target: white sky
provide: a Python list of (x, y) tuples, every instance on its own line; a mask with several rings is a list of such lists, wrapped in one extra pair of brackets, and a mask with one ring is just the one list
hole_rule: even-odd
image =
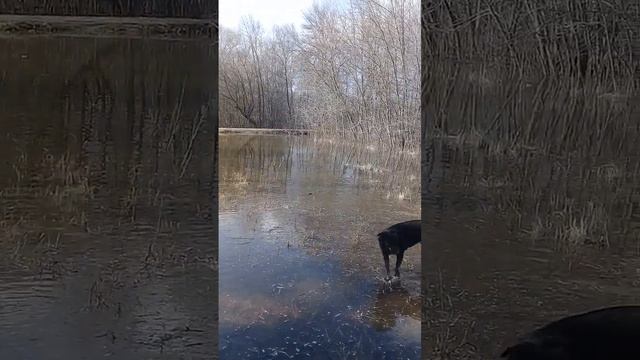
[(238, 29), (240, 23), (241, 17), (250, 15), (260, 22), (266, 32), (271, 32), (273, 25), (293, 24), (300, 29), (303, 22), (303, 11), (311, 7), (314, 0), (219, 0), (219, 21), (221, 26), (234, 29)]

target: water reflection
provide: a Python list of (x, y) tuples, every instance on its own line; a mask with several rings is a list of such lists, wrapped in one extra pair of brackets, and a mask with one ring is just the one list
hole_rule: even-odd
[[(404, 154), (405, 158), (386, 157), (361, 150), (324, 143), (304, 137), (220, 135), (220, 339), (221, 359), (238, 359), (289, 358), (296, 356), (314, 359), (339, 358), (368, 359), (418, 358), (420, 353), (420, 311), (417, 305), (420, 292), (420, 248), (410, 249), (405, 258), (407, 269), (403, 276), (404, 292), (382, 293), (378, 291), (383, 265), (375, 234), (391, 223), (417, 217), (419, 182), (415, 156)], [(383, 329), (376, 324), (387, 324)]]
[(207, 357), (214, 355), (214, 315), (211, 310), (215, 264), (213, 244), (216, 236), (212, 206), (214, 166), (212, 151), (213, 125), (206, 108), (213, 89), (205, 80), (213, 67), (210, 44), (202, 42), (136, 40), (117, 38), (9, 37), (0, 39), (0, 62), (3, 70), (0, 91), (0, 247), (0, 359), (70, 359), (112, 357), (117, 359)]
[(374, 328), (379, 331), (383, 331), (396, 328), (399, 321), (411, 321), (411, 319), (419, 319), (421, 300), (418, 296), (412, 296), (410, 292), (401, 285), (391, 287), (386, 284), (382, 284), (379, 288), (377, 292), (372, 314), (371, 323)]

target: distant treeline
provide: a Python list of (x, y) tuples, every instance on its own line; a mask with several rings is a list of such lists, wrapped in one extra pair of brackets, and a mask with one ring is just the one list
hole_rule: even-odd
[(222, 28), (220, 34), (220, 111), (221, 125), (229, 127), (282, 128), (311, 128), (327, 135), (345, 136), (366, 143), (380, 142), (392, 146), (418, 146), (420, 126), (420, 6), (416, 0), (350, 0), (343, 6), (335, 6), (329, 2), (318, 2), (305, 11), (304, 23), (301, 30), (289, 25), (265, 29), (255, 19), (245, 18), (238, 30)]
[(29, 15), (91, 16), (151, 17), (169, 17), (206, 19), (215, 18), (217, 13), (217, 1), (209, 0), (83, 0), (26, 0), (22, 1), (8, 0), (0, 0), (0, 14)]

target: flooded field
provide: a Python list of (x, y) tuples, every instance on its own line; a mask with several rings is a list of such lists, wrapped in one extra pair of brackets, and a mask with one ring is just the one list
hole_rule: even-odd
[(47, 37), (0, 37), (0, 184), (0, 359), (206, 359), (215, 355), (215, 316), (212, 298), (216, 296), (215, 267), (216, 216), (213, 209), (215, 168), (213, 154), (214, 125), (206, 106), (212, 97), (212, 82), (208, 79), (216, 65), (209, 41), (136, 40), (120, 38)]
[[(638, 132), (638, 93), (633, 87), (623, 88), (616, 95), (605, 85), (548, 80), (526, 84), (495, 77), (486, 79), (483, 90), (463, 82), (468, 73), (461, 71), (461, 82), (455, 84), (449, 112), (450, 127), (460, 126), (458, 135), (429, 143), (423, 166), (428, 173), (422, 210), (427, 221), (425, 232), (425, 327), (423, 334), (426, 340), (424, 356), (431, 359), (494, 359), (519, 337), (536, 328), (560, 317), (601, 307), (640, 302), (639, 283), (640, 255), (640, 161), (638, 143), (633, 138)], [(478, 103), (477, 108), (467, 107), (468, 98)], [(480, 131), (465, 130), (468, 121)], [(500, 137), (487, 136), (494, 130)], [(512, 104), (508, 94), (515, 91)]]
[(408, 250), (401, 268), (402, 282), (391, 289), (382, 282), (384, 265), (375, 234), (393, 223), (420, 218), (420, 191), (419, 154), (406, 152), (392, 154), (379, 149), (342, 146), (304, 136), (220, 134), (220, 169), (219, 237), (220, 241), (219, 334), (220, 358), (229, 359), (418, 359), (420, 355), (420, 321), (421, 315), (420, 286), (420, 244)]

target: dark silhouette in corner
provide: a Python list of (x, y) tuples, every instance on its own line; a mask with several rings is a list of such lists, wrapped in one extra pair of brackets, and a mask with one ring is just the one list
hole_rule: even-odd
[(622, 360), (635, 360), (640, 359), (640, 306), (620, 306), (601, 309), (560, 319), (534, 331), (525, 337), (517, 344), (508, 348), (500, 356), (509, 360), (605, 360), (609, 359)]

